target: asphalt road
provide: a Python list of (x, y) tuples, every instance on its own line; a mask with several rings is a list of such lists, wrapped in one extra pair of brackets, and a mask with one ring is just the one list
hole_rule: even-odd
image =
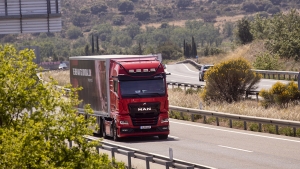
[(156, 137), (130, 138), (126, 138), (119, 142), (115, 142), (110, 139), (105, 139), (105, 141), (124, 146), (151, 153), (169, 157), (169, 148), (173, 148), (173, 155), (174, 159), (177, 159), (221, 169), (299, 169), (300, 165), (300, 138), (289, 137), (265, 133), (261, 133), (208, 125), (193, 122), (171, 119), (170, 124), (171, 131), (170, 136), (167, 140), (160, 140)]
[[(156, 137), (148, 137), (128, 138), (124, 139), (120, 142), (115, 142), (110, 139), (105, 139), (105, 141), (124, 146), (151, 153), (169, 157), (169, 148), (173, 148), (173, 158), (190, 162), (222, 169), (300, 169), (300, 138), (289, 137), (285, 136), (234, 129), (222, 127), (213, 126), (200, 123), (170, 119), (170, 128), (171, 132), (168, 140), (160, 140)], [(177, 64), (175, 65), (167, 65), (167, 71), (172, 74), (167, 76), (168, 81), (191, 83), (192, 84), (205, 84), (205, 82), (199, 82), (198, 75), (198, 70), (191, 65), (187, 64)], [(279, 80), (262, 79), (258, 85), (258, 90), (271, 88), (270, 87)], [(280, 81), (284, 83), (288, 83), (288, 81)]]
[[(199, 72), (196, 68), (189, 64), (175, 64), (171, 65), (167, 65), (167, 72), (171, 73), (172, 74), (167, 76), (167, 81), (180, 82), (195, 84), (198, 84), (205, 85), (205, 80), (204, 82), (200, 82), (199, 79)], [(261, 79), (257, 86), (259, 87), (255, 90), (259, 91), (262, 89), (267, 89), (271, 88), (273, 84), (274, 84), (278, 81), (283, 82), (281, 83), (287, 84), (288, 82), (289, 81), (279, 80), (265, 79)]]

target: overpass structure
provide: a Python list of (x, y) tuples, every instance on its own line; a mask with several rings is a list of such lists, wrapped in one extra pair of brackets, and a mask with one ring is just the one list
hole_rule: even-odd
[(0, 34), (11, 34), (24, 33), (47, 32), (56, 32), (61, 31), (62, 26), (61, 15), (61, 0), (0, 0)]

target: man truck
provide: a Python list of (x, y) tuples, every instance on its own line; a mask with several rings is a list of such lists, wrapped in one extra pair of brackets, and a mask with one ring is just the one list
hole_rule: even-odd
[(83, 89), (78, 92), (78, 97), (82, 102), (78, 106), (78, 110), (83, 109), (84, 105), (89, 104), (94, 111), (93, 116), (95, 116), (99, 130), (95, 131), (104, 138), (111, 137), (116, 141), (123, 137), (142, 136), (158, 136), (159, 139), (167, 139), (169, 134), (169, 117), (168, 115), (169, 107), (166, 78), (166, 73), (158, 55), (98, 55), (96, 56), (80, 56), (70, 57), (70, 80), (73, 87), (82, 87)]

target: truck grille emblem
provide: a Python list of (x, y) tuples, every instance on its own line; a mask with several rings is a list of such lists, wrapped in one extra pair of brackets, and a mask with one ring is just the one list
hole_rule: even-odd
[(151, 111), (151, 107), (141, 107), (143, 108), (138, 108), (138, 111)]

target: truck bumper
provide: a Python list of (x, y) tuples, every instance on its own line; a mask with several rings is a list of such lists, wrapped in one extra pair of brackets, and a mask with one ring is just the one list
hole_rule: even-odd
[(149, 129), (142, 129), (138, 127), (134, 128), (118, 128), (119, 137), (128, 137), (145, 136), (152, 136), (165, 135), (169, 135), (170, 132), (169, 127), (170, 126), (154, 126), (156, 127), (152, 127)]

